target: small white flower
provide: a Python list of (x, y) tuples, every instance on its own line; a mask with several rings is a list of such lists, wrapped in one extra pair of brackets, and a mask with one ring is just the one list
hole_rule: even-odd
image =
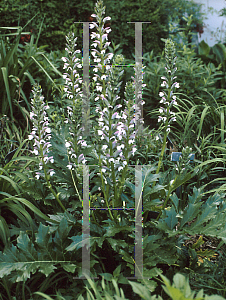
[(123, 169), (123, 167), (121, 165), (118, 169), (118, 171), (124, 170)]
[(35, 176), (38, 180), (40, 177), (40, 175), (38, 174)]
[(40, 154), (39, 153), (37, 149), (34, 149), (33, 153), (36, 155)]
[(32, 119), (35, 114), (32, 112), (30, 112), (30, 119)]
[(111, 17), (108, 16), (103, 19), (103, 23), (105, 23), (105, 21), (111, 20)]
[(94, 24), (90, 24), (89, 27), (91, 29), (92, 29), (96, 26)]
[(99, 90), (101, 93), (102, 89), (102, 86), (98, 86), (96, 87), (98, 92)]
[(134, 156), (134, 152), (135, 153), (137, 149), (135, 147), (132, 149), (132, 153)]
[(72, 145), (68, 142), (65, 143), (66, 148), (68, 148)]
[(47, 128), (46, 131), (46, 133), (51, 133), (51, 129), (49, 128)]
[(81, 146), (85, 147), (86, 146), (87, 146), (86, 140), (85, 142), (84, 140), (81, 144)]
[(55, 173), (55, 171), (50, 171), (50, 176), (53, 176)]
[(68, 167), (67, 168), (70, 170), (72, 169), (72, 165), (70, 164), (66, 166)]
[(177, 88), (181, 87), (179, 85), (179, 83), (176, 83), (175, 87)]
[(31, 140), (35, 137), (32, 135), (28, 135), (28, 139)]
[(160, 97), (163, 97), (164, 95), (163, 91), (162, 93), (161, 91), (159, 94)]

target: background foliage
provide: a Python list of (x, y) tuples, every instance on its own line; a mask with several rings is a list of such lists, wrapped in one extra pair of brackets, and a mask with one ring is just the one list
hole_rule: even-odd
[[(129, 21), (152, 21), (151, 25), (143, 24), (143, 42), (146, 88), (144, 92), (146, 125), (152, 125), (151, 130), (146, 130), (136, 141), (137, 151), (131, 162), (135, 164), (145, 164), (137, 190), (143, 195), (144, 211), (144, 273), (150, 280), (129, 281), (125, 276), (134, 276), (134, 216), (132, 211), (119, 211), (117, 220), (109, 219), (107, 211), (93, 210), (90, 217), (91, 227), (91, 274), (103, 278), (97, 282), (90, 280), (75, 280), (72, 275), (81, 275), (82, 222), (83, 210), (78, 196), (82, 197), (82, 169), (76, 170), (73, 176), (68, 167), (68, 154), (65, 143), (69, 134), (64, 123), (67, 106), (63, 92), (64, 82), (61, 76), (63, 63), (60, 58), (65, 55), (65, 34), (72, 29), (78, 38), (78, 48), (82, 48), (82, 25), (72, 23), (76, 21), (89, 21), (96, 1), (86, 1), (78, 3), (74, 1), (20, 1), (14, 0), (0, 2), (0, 15), (3, 26), (23, 26), (38, 12), (37, 16), (30, 22), (26, 32), (20, 32), (14, 41), (15, 29), (8, 28), (8, 38), (1, 37), (1, 65), (8, 74), (15, 77), (8, 89), (14, 106), (19, 91), (24, 92), (21, 104), (17, 109), (26, 109), (27, 117), (30, 108), (25, 99), (29, 100), (31, 85), (35, 79), (42, 85), (46, 101), (50, 107), (48, 115), (51, 120), (52, 148), (55, 176), (49, 179), (67, 210), (62, 214), (43, 178), (35, 179), (38, 163), (29, 148), (25, 150), (27, 133), (25, 126), (17, 128), (8, 115), (0, 117), (1, 160), (0, 173), (0, 273), (1, 299), (19, 300), (60, 299), (71, 300), (76, 293), (79, 299), (144, 299), (148, 300), (165, 299), (221, 299), (226, 296), (225, 277), (225, 219), (226, 214), (225, 197), (225, 186), (219, 178), (225, 176), (225, 81), (225, 47), (217, 46), (211, 51), (203, 42), (196, 51), (188, 38), (201, 18), (193, 2), (171, 0), (155, 1), (143, 1), (135, 2), (105, 0), (106, 14), (112, 17), (110, 39), (116, 43), (112, 45), (116, 52), (125, 54), (127, 63), (133, 63), (134, 41), (134, 25), (125, 23)], [(162, 145), (161, 137), (162, 129), (156, 122), (159, 106), (159, 93), (162, 89), (161, 78), (165, 73), (164, 39), (170, 35), (177, 43), (177, 80), (180, 85), (177, 95), (177, 122), (172, 128), (172, 139), (178, 151), (182, 151), (182, 159), (177, 164), (171, 161), (168, 149), (164, 155), (161, 172), (155, 174)], [(128, 174), (122, 196), (129, 208), (134, 206), (135, 189), (133, 169)], [(99, 182), (92, 171), (90, 198), (92, 205), (100, 205), (103, 200)], [(183, 151), (186, 144), (190, 147), (185, 149), (195, 153), (195, 161), (191, 165)], [(7, 109), (7, 86), (2, 82), (1, 96)], [(5, 156), (15, 144), (20, 147), (4, 160)], [(133, 73), (126, 68), (123, 85)], [(173, 21), (178, 23), (175, 30), (171, 31)], [(175, 173), (176, 167), (180, 169), (179, 174)], [(17, 84), (18, 78), (21, 82), (21, 88)], [(213, 186), (207, 184), (214, 179)], [(167, 205), (162, 207), (165, 199)], [(120, 92), (123, 99), (123, 88)], [(193, 12), (193, 18), (188, 17)]]
[[(106, 11), (106, 15), (111, 16), (110, 26), (112, 27), (112, 32), (109, 36), (110, 40), (113, 40), (116, 44), (120, 44), (126, 58), (132, 58), (132, 52), (134, 55), (134, 41), (135, 25), (125, 23), (127, 22), (142, 21), (151, 22), (151, 24), (143, 24), (143, 40), (144, 38), (143, 49), (144, 53), (153, 49), (155, 54), (162, 51), (164, 44), (159, 37), (167, 37), (169, 30), (169, 22), (175, 22), (183, 26), (183, 16), (189, 15), (193, 14), (194, 18), (193, 22), (190, 26), (194, 29), (202, 17), (199, 11), (199, 6), (192, 1), (181, 0), (180, 2), (173, 0), (164, 0), (160, 2), (157, 0), (148, 1), (144, 0), (133, 2), (124, 0), (120, 1), (105, 0)], [(92, 20), (91, 15), (94, 10), (95, 0), (85, 0), (81, 2), (76, 0), (70, 1), (66, 0), (60, 1), (54, 0), (50, 2), (30, 0), (31, 1), (19, 0), (10, 0), (0, 2), (0, 10), (1, 24), (5, 26), (24, 26), (36, 13), (38, 14), (26, 30), (31, 31), (37, 34), (41, 23), (43, 22), (43, 26), (40, 41), (40, 45), (48, 45), (48, 51), (55, 50), (64, 50), (64, 35), (71, 30), (75, 31), (75, 36), (78, 36), (78, 42), (79, 48), (82, 48), (82, 24), (74, 24), (74, 22), (83, 22)], [(30, 36), (24, 36), (23, 41), (28, 41)]]

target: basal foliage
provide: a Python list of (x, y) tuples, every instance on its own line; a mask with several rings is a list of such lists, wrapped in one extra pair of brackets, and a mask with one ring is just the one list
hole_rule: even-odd
[[(162, 82), (158, 100), (162, 106), (158, 111), (160, 127), (156, 130), (140, 132), (142, 121), (140, 107), (145, 104), (142, 100), (142, 67), (137, 63), (134, 68), (135, 77), (126, 83), (125, 88), (124, 99), (120, 99), (119, 94), (123, 72), (124, 55), (114, 55), (110, 52), (108, 36), (111, 30), (106, 24), (111, 18), (105, 16), (105, 8), (102, 0), (96, 2), (94, 18), (98, 21), (90, 24), (92, 43), (91, 47), (92, 61), (96, 67), (91, 71), (90, 98), (91, 117), (87, 111), (85, 117), (91, 131), (87, 137), (84, 133), (85, 129), (81, 119), (82, 113), (83, 88), (80, 70), (82, 66), (75, 36), (72, 32), (67, 37), (66, 56), (62, 58), (64, 65), (64, 86), (59, 87), (63, 103), (58, 122), (51, 122), (51, 111), (39, 85), (33, 87), (32, 111), (30, 115), (32, 129), (28, 137), (33, 151), (29, 153), (37, 157), (17, 157), (22, 145), (11, 161), (0, 170), (0, 208), (5, 214), (0, 216), (0, 235), (2, 242), (0, 256), (0, 283), (4, 290), (2, 299), (65, 299), (99, 299), (191, 299), (223, 299), (225, 289), (210, 291), (220, 295), (204, 296), (206, 289), (196, 292), (192, 291), (187, 278), (192, 277), (195, 286), (194, 277), (205, 274), (215, 279), (218, 274), (211, 274), (213, 268), (218, 269), (219, 260), (214, 261), (217, 251), (200, 249), (204, 236), (217, 239), (219, 248), (225, 243), (226, 230), (225, 223), (226, 208), (224, 188), (204, 199), (204, 187), (193, 187), (178, 196), (175, 192), (178, 187), (191, 183), (191, 179), (201, 176), (203, 169), (215, 162), (224, 163), (224, 159), (196, 160), (191, 165), (190, 160), (193, 149), (184, 145), (179, 163), (173, 165), (166, 156), (167, 140), (170, 133), (177, 131), (172, 122), (182, 122), (182, 114), (174, 111), (182, 104), (174, 89), (182, 87), (178, 77), (175, 81), (180, 66), (176, 65), (176, 51), (172, 39), (165, 40), (165, 70), (162, 74)], [(134, 216), (139, 217), (134, 209), (136, 197), (143, 210), (142, 240), (143, 262), (141, 278), (132, 281), (127, 279), (135, 276), (134, 242), (137, 238), (137, 233), (134, 227)], [(84, 218), (84, 181), (89, 177), (90, 234), (89, 241), (84, 241), (82, 233)], [(90, 272), (92, 277), (103, 277), (96, 283), (90, 278), (82, 279), (82, 247), (90, 246)], [(12, 165), (16, 160), (29, 162), (18, 169)], [(191, 237), (201, 236), (192, 246), (185, 242)], [(18, 219), (5, 219), (6, 213), (12, 211)], [(202, 130), (200, 125), (197, 133), (200, 138)], [(207, 266), (210, 259), (214, 267)], [(221, 134), (222, 148), (225, 140)], [(144, 146), (146, 153), (139, 149)]]

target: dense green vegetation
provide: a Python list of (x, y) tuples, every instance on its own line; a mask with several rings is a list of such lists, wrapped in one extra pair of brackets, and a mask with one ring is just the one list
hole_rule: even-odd
[[(1, 1), (0, 16), (7, 28), (1, 28), (0, 53), (0, 154), (0, 299), (20, 300), (57, 299), (144, 299), (148, 300), (161, 299), (226, 299), (225, 279), (226, 238), (225, 171), (226, 148), (225, 143), (225, 66), (226, 50), (224, 44), (218, 44), (211, 48), (203, 42), (197, 47), (191, 43), (195, 27), (202, 19), (197, 7), (186, 1), (163, 1), (140, 1), (135, 5), (127, 1), (83, 2), (79, 4), (72, 1)], [(91, 65), (99, 63), (99, 68), (90, 69), (90, 113), (84, 114), (84, 89), (82, 75), (82, 26), (73, 24), (76, 20), (91, 21), (90, 17), (99, 24), (91, 23), (90, 32)], [(131, 25), (126, 21), (151, 20), (152, 25), (144, 25), (143, 38), (143, 80), (141, 66), (134, 64), (133, 54), (134, 32)], [(90, 276), (82, 277), (84, 264), (82, 259), (85, 246), (90, 250)], [(135, 257), (134, 241), (138, 245), (143, 244), (142, 268)], [(84, 246), (83, 233), (87, 217), (90, 223), (90, 237)], [(138, 107), (143, 107), (144, 115), (143, 131), (139, 112)], [(130, 64), (131, 67), (103, 67), (110, 64)], [(142, 82), (147, 85), (143, 87), (143, 101), (138, 102)], [(181, 152), (178, 162), (173, 160), (172, 152)], [(84, 122), (89, 125), (89, 136), (83, 132)], [(84, 204), (88, 194), (90, 210)]]

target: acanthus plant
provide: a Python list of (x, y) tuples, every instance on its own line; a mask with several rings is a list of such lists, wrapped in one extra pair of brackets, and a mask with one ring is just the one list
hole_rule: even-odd
[(65, 211), (65, 208), (59, 198), (59, 196), (56, 192), (52, 186), (50, 181), (50, 177), (54, 175), (55, 171), (52, 169), (52, 165), (54, 162), (53, 156), (49, 156), (51, 145), (50, 138), (51, 140), (51, 130), (49, 126), (49, 119), (46, 111), (49, 107), (45, 104), (44, 99), (42, 95), (42, 88), (38, 84), (34, 85), (32, 92), (33, 94), (33, 99), (31, 99), (32, 109), (30, 113), (30, 118), (33, 124), (32, 131), (28, 137), (29, 139), (34, 141), (33, 148), (34, 148), (33, 153), (38, 157), (39, 161), (39, 171), (37, 171), (35, 177), (39, 180), (42, 176), (46, 182), (48, 187), (54, 196), (61, 208)]
[(158, 118), (158, 122), (163, 122), (163, 132), (164, 136), (163, 139), (163, 143), (161, 152), (156, 173), (158, 174), (161, 168), (162, 164), (163, 156), (165, 151), (166, 145), (167, 137), (171, 129), (171, 123), (176, 120), (175, 114), (172, 110), (173, 106), (177, 105), (176, 96), (174, 93), (174, 88), (179, 88), (179, 84), (174, 80), (178, 77), (174, 76), (177, 69), (175, 66), (177, 57), (175, 55), (175, 47), (173, 41), (167, 38), (165, 45), (165, 51), (166, 65), (165, 69), (166, 71), (166, 76), (162, 76), (163, 82), (161, 86), (165, 88), (164, 90), (159, 93), (159, 95), (161, 98), (160, 103), (164, 106), (159, 109), (160, 115)]
[[(95, 49), (91, 49), (91, 53), (94, 58), (94, 62), (98, 64), (94, 69), (95, 73), (93, 79), (96, 83), (96, 111), (99, 115), (98, 124), (94, 129), (97, 142), (96, 148), (93, 152), (98, 161), (100, 181), (101, 189), (104, 195), (104, 201), (108, 208), (111, 219), (117, 218), (117, 214), (114, 210), (114, 218), (109, 208), (110, 206), (114, 208), (122, 207), (122, 200), (121, 196), (123, 191), (126, 175), (127, 175), (130, 158), (136, 152), (135, 139), (136, 134), (135, 127), (135, 109), (138, 109), (135, 103), (134, 90), (135, 82), (127, 82), (125, 90), (125, 110), (118, 112), (122, 105), (116, 103), (120, 98), (118, 94), (121, 83), (120, 79), (124, 71), (121, 66), (124, 61), (123, 55), (118, 55), (113, 59), (113, 66), (107, 65), (113, 57), (112, 53), (105, 54), (110, 43), (108, 40), (109, 27), (104, 28), (104, 23), (110, 20), (110, 17), (103, 18), (105, 11), (105, 7), (103, 7), (102, 0), (96, 3), (95, 12), (92, 17), (97, 19), (98, 23), (93, 22), (89, 25), (91, 29), (95, 28), (98, 31), (91, 34), (91, 39), (95, 39), (92, 45)], [(134, 69), (138, 73), (138, 65)]]
[(68, 124), (68, 128), (70, 137), (67, 138), (65, 145), (67, 149), (68, 157), (68, 162), (67, 168), (70, 170), (76, 192), (81, 202), (82, 201), (81, 197), (80, 197), (75, 178), (74, 178), (72, 170), (76, 172), (77, 178), (79, 175), (79, 171), (82, 172), (81, 167), (79, 167), (79, 164), (85, 164), (86, 160), (83, 152), (84, 148), (87, 144), (85, 140), (82, 137), (82, 132), (84, 129), (81, 125), (82, 121), (81, 116), (82, 118), (81, 108), (82, 110), (82, 99), (83, 95), (82, 90), (82, 80), (77, 69), (82, 69), (82, 61), (76, 56), (81, 51), (76, 49), (76, 45), (77, 37), (74, 36), (74, 33), (69, 33), (66, 37), (66, 47), (67, 57), (63, 57), (64, 65), (63, 69), (66, 71), (62, 74), (65, 81), (64, 90), (65, 101), (67, 102), (67, 116), (64, 122)]

